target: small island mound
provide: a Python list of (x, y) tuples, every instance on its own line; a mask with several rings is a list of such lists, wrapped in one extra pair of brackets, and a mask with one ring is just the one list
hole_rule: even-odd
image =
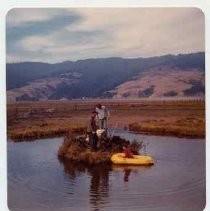
[(80, 137), (70, 134), (65, 137), (63, 142), (61, 146), (59, 147), (58, 154), (59, 158), (85, 163), (90, 165), (95, 164), (107, 163), (111, 163), (111, 156), (115, 153), (122, 152), (123, 150), (123, 145), (128, 143), (131, 150), (131, 151), (134, 155), (138, 155), (139, 151), (142, 147), (143, 146), (143, 142), (142, 141), (138, 142), (134, 140), (131, 142), (118, 136), (108, 137), (106, 139), (100, 140), (96, 150), (91, 149), (90, 143), (88, 142), (87, 141), (85, 137), (81, 136)]

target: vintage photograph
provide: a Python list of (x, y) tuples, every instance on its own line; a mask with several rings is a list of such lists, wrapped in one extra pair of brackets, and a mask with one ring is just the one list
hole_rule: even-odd
[(13, 8), (6, 15), (6, 77), (7, 111), (7, 186), (8, 208), (12, 211), (163, 211), (202, 211), (206, 204), (206, 182), (205, 97), (205, 17), (201, 9), (188, 7), (81, 8)]

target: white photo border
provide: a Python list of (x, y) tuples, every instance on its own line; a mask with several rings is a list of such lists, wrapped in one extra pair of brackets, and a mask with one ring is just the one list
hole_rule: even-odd
[(25, 0), (20, 1), (10, 0), (4, 0), (1, 5), (0, 12), (0, 47), (1, 51), (0, 62), (0, 109), (1, 113), (0, 130), (0, 138), (1, 136), (0, 144), (0, 210), (4, 211), (9, 210), (7, 206), (7, 153), (6, 120), (6, 15), (8, 11), (14, 8), (61, 8), (94, 7), (122, 8), (131, 7), (194, 7), (199, 8), (203, 11), (205, 18), (205, 54), (206, 58), (205, 79), (205, 85), (206, 89), (205, 93), (206, 103), (206, 200), (207, 198), (206, 204), (205, 211), (210, 211), (210, 207), (208, 198), (210, 197), (210, 189), (209, 185), (210, 181), (210, 167), (207, 166), (210, 162), (210, 151), (209, 130), (207, 130), (209, 123), (210, 116), (209, 111), (209, 94), (210, 96), (208, 80), (209, 78), (210, 58), (210, 1), (206, 0), (148, 0), (29, 0), (31, 1)]

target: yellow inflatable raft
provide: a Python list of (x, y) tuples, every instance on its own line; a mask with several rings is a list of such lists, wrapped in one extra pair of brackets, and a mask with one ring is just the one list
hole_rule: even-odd
[(115, 164), (132, 165), (152, 165), (154, 164), (154, 160), (151, 156), (135, 155), (134, 154), (133, 158), (125, 158), (125, 154), (123, 153), (117, 153), (113, 155), (112, 154), (111, 161)]

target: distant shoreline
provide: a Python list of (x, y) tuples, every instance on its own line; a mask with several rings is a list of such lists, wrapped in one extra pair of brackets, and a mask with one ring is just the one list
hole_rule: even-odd
[[(109, 101), (105, 100), (100, 102), (110, 110), (111, 115), (108, 121), (108, 128), (124, 128), (131, 131), (141, 133), (155, 135), (170, 136), (192, 138), (205, 138), (205, 101), (200, 100), (184, 101)], [(90, 112), (93, 110), (97, 100), (95, 101), (66, 101), (63, 103), (59, 101), (47, 102), (38, 102), (26, 103), (8, 104), (7, 109), (7, 132), (8, 138), (18, 141), (52, 137), (62, 136), (70, 132), (75, 133), (80, 133), (85, 134), (86, 129), (89, 121)]]
[(81, 98), (75, 99), (67, 99), (53, 100), (49, 100), (31, 101), (21, 101), (11, 102), (7, 102), (7, 105), (22, 104), (41, 103), (50, 103), (48, 102), (56, 103), (60, 102), (61, 103), (67, 103), (88, 102), (128, 102), (162, 102), (167, 101), (165, 102), (172, 101), (205, 101), (205, 97), (197, 97), (191, 96), (193, 97), (150, 97), (152, 98), (148, 97), (142, 98), (144, 97), (138, 98), (98, 98), (89, 98), (79, 99)]

